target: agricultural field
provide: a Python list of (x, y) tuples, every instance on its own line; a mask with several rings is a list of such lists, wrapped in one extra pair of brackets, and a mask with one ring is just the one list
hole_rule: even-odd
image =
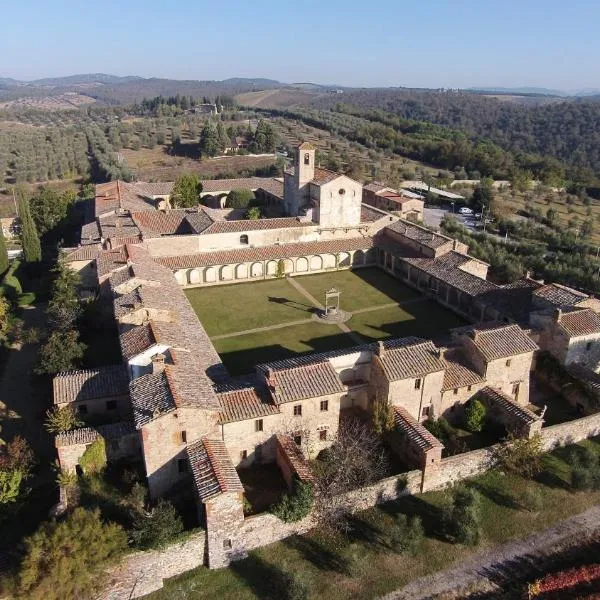
[(282, 89), (276, 89), (242, 93), (235, 97), (237, 103), (242, 106), (262, 108), (287, 108), (299, 104), (304, 104), (310, 102), (324, 93), (322, 92), (290, 88), (284, 88)]
[[(452, 313), (419, 295), (390, 276), (376, 268), (365, 268), (355, 270), (299, 276), (292, 280), (280, 279), (203, 288), (186, 289), (186, 294), (225, 364), (232, 374), (251, 372), (257, 363), (290, 357), (300, 353), (326, 351), (392, 337), (418, 336), (439, 338), (445, 336), (450, 328), (464, 325), (463, 321)], [(341, 291), (340, 308), (354, 314), (345, 326), (316, 323), (312, 316), (324, 302), (324, 292), (333, 287)]]

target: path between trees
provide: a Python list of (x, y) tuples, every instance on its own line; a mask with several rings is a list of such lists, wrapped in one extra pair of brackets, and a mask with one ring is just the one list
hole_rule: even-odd
[(527, 565), (532, 558), (538, 560), (555, 552), (563, 544), (577, 540), (582, 542), (600, 531), (600, 506), (595, 506), (580, 514), (560, 522), (554, 526), (523, 539), (514, 540), (474, 555), (453, 568), (416, 579), (404, 587), (385, 596), (380, 600), (431, 600), (442, 594), (500, 590), (503, 584), (514, 581), (520, 564)]

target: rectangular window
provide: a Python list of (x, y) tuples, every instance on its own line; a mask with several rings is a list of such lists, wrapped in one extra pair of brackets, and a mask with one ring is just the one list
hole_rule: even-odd
[(454, 388), (453, 393), (455, 395), (459, 394), (458, 393), (458, 388)]
[(419, 378), (417, 379), (415, 379), (414, 388), (415, 390), (419, 390), (421, 387), (421, 381), (423, 381)]
[(106, 402), (106, 410), (110, 411), (115, 410), (116, 410), (117, 406), (117, 404), (116, 400), (110, 400)]
[(242, 450), (240, 454), (240, 459), (242, 460), (246, 460), (247, 458), (247, 450)]
[(426, 417), (429, 416), (430, 412), (430, 406), (427, 406), (422, 408), (422, 417)]
[(301, 434), (295, 434), (293, 439), (296, 444), (296, 445), (301, 446), (302, 442), (302, 438)]
[(187, 443), (187, 433), (184, 429), (182, 432), (181, 430), (180, 437), (181, 443)]
[(260, 432), (263, 431), (263, 419), (258, 419), (256, 420), (255, 421), (255, 430), (256, 432)]
[(511, 365), (511, 361), (512, 363), (511, 359), (507, 359), (505, 365), (506, 363), (506, 367), (510, 367)]
[(586, 351), (590, 351), (592, 348), (593, 344), (592, 342), (588, 342), (586, 346)]
[(295, 416), (301, 416), (302, 414), (302, 405), (300, 404), (296, 405), (294, 405), (293, 410), (294, 417)]
[(467, 388), (469, 392), (472, 391), (472, 385), (469, 385), (468, 388)]
[(512, 395), (516, 398), (514, 399), (518, 399), (519, 392), (520, 388), (520, 383), (514, 383), (512, 387)]
[(327, 439), (327, 430), (323, 429), (321, 430), (319, 430), (319, 440), (322, 441), (326, 441)]
[(188, 467), (188, 463), (186, 459), (178, 459), (177, 461), (178, 471), (179, 473), (183, 473), (187, 472)]
[(323, 413), (323, 411), (328, 411), (328, 400), (322, 400), (320, 403), (320, 409)]
[(86, 404), (80, 404), (77, 408), (77, 412), (80, 414), (88, 414), (88, 408)]
[(231, 539), (227, 539), (223, 540), (223, 549), (226, 550), (230, 550), (232, 547), (232, 543)]

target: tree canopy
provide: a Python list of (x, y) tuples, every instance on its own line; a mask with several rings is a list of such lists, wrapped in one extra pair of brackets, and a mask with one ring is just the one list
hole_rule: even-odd
[(175, 182), (171, 196), (171, 201), (176, 208), (190, 208), (198, 205), (200, 201), (200, 195), (203, 189), (202, 184), (197, 175), (190, 173), (181, 175)]
[(34, 263), (41, 261), (41, 246), (39, 237), (34, 220), (32, 219), (29, 202), (25, 194), (24, 190), (20, 189), (18, 196), (18, 208), (21, 225), (21, 237), (23, 252), (23, 257), (26, 263)]
[(252, 201), (255, 200), (255, 193), (248, 189), (233, 189), (228, 195), (226, 201), (226, 208), (247, 208)]

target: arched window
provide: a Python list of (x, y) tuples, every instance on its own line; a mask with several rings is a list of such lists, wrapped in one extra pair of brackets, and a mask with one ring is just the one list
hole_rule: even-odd
[(310, 165), (310, 155), (308, 152), (304, 154), (304, 164), (306, 165)]
[(247, 245), (249, 242), (248, 235), (244, 234), (240, 236), (240, 244)]

